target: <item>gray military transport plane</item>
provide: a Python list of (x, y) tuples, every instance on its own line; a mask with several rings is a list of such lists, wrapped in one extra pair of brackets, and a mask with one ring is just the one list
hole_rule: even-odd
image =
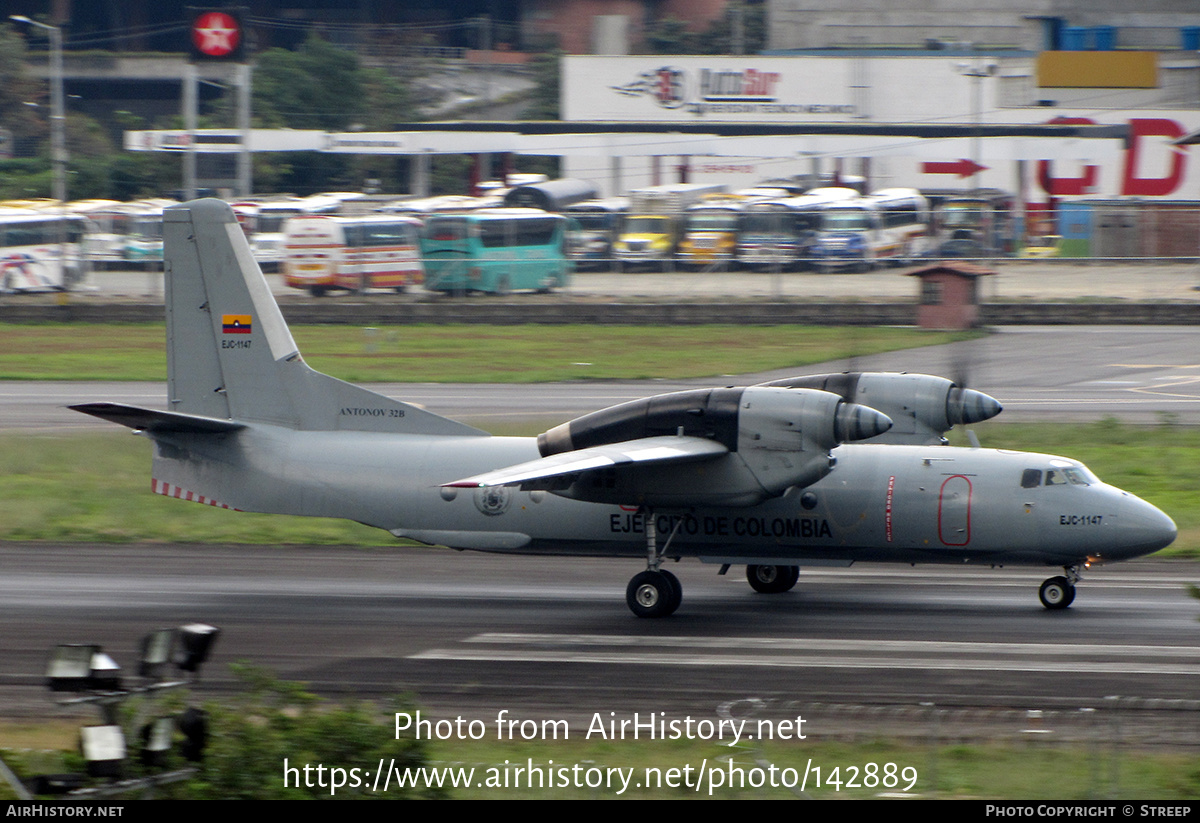
[(646, 568), (627, 585), (627, 604), (638, 617), (662, 617), (678, 609), (682, 593), (678, 579), (663, 567), (664, 560), (690, 557), (721, 566), (745, 565), (750, 585), (760, 593), (781, 593), (796, 585), (800, 565), (847, 566), (859, 561), (1061, 566), (1065, 572), (1042, 583), (1039, 597), (1048, 610), (1070, 606), (1082, 567), (1149, 554), (1172, 543), (1177, 527), (1162, 511), (1133, 495), (1103, 483), (1078, 461), (1049, 455), (945, 446), (943, 436), (951, 427), (992, 418), (1002, 410), (996, 399), (935, 376), (881, 373), (819, 375), (739, 388), (698, 389), (648, 397), (585, 415), (532, 438), (498, 437), (316, 372), (305, 364), (230, 207), (218, 200), (199, 200), (164, 211), (168, 372), (168, 411), (90, 402), (72, 408), (134, 429), (154, 442), (152, 489), (159, 494), (239, 510), (353, 519), (423, 543), (488, 552), (644, 558)]

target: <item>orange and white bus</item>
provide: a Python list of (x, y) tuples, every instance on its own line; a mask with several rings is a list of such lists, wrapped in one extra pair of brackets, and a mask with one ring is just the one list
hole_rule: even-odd
[(421, 224), (417, 219), (398, 215), (362, 215), (354, 216), (306, 215), (289, 218), (285, 224), (285, 248), (284, 267), (285, 281), (288, 286), (309, 291), (314, 296), (321, 296), (333, 288), (362, 293), (369, 289), (389, 289), (400, 292), (423, 282), (425, 276), (417, 243)]

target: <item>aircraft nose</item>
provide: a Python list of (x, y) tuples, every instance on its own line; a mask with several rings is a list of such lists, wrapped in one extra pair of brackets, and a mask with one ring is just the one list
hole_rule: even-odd
[(1121, 540), (1121, 549), (1131, 557), (1151, 553), (1170, 545), (1177, 537), (1177, 526), (1171, 518), (1155, 506), (1133, 495), (1128, 495), (1122, 507), (1119, 517)]

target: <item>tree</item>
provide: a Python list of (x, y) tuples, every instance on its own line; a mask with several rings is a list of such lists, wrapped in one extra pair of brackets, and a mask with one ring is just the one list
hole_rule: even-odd
[(49, 89), (30, 75), (27, 64), (27, 54), (24, 40), (12, 25), (0, 25), (0, 125), (12, 132), (20, 154), (22, 147), (30, 146), (29, 155), (35, 152), (35, 141), (43, 141), (48, 136), (48, 119), (39, 116), (39, 111), (48, 114)]
[(351, 128), (382, 129), (397, 121), (410, 118), (408, 92), (402, 85), (379, 69), (363, 69), (354, 53), (334, 46), (315, 34), (311, 34), (296, 51), (273, 47), (260, 55), (255, 65), (252, 109), (255, 120), (264, 127), (284, 127), (302, 129), (346, 130)]
[(560, 120), (560, 77), (562, 52), (558, 50), (536, 56), (531, 63), (536, 84), (530, 97), (530, 101), (524, 112), (524, 116), (531, 120)]
[[(253, 73), (252, 116), (256, 127), (331, 130), (388, 130), (398, 121), (411, 118), (411, 96), (404, 84), (379, 69), (363, 68), (355, 54), (331, 44), (313, 33), (295, 51), (275, 47), (259, 55)], [(361, 188), (365, 177), (384, 179), (386, 188), (397, 188), (400, 164), (393, 158), (354, 157), (349, 155), (322, 155), (310, 153), (272, 154), (254, 159), (256, 187), (300, 193)], [(214, 111), (212, 118), (228, 127), (233, 123), (234, 101), (228, 95)]]
[(682, 21), (670, 17), (657, 21), (646, 30), (645, 41), (646, 51), (656, 54), (730, 54), (733, 50), (733, 12), (740, 10), (743, 30), (742, 51), (747, 54), (754, 54), (762, 50), (766, 42), (765, 3), (730, 3), (723, 16), (712, 21), (706, 29), (700, 32), (689, 32)]

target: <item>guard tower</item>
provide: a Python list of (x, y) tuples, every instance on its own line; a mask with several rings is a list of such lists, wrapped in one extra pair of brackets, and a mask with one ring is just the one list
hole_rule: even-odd
[(912, 271), (907, 275), (918, 278), (920, 285), (917, 323), (922, 328), (955, 330), (972, 328), (978, 325), (980, 277), (997, 274), (993, 271), (973, 264), (942, 262)]

